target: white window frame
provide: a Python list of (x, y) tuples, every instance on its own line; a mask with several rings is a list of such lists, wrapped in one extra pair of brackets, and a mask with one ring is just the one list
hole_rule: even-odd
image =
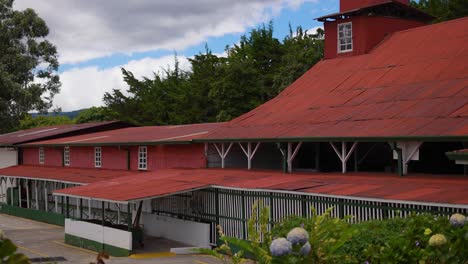
[(102, 166), (102, 148), (100, 147), (95, 147), (94, 150), (94, 155), (95, 167), (97, 168), (101, 168)]
[(45, 152), (43, 147), (39, 147), (39, 164), (44, 164), (45, 162)]
[(148, 166), (147, 165), (148, 157), (147, 146), (139, 146), (138, 151), (138, 169), (141, 170), (147, 170)]
[[(352, 22), (345, 22), (347, 23), (343, 23), (337, 24), (337, 49), (338, 53), (344, 53), (353, 51), (353, 29)], [(346, 29), (345, 29), (347, 25), (350, 25), (350, 36), (346, 36)], [(343, 36), (341, 39), (340, 36), (340, 26), (343, 26)], [(341, 44), (341, 40), (343, 39), (345, 40), (345, 44)], [(346, 46), (351, 45), (351, 47), (350, 49)], [(349, 42), (346, 42), (346, 40), (349, 40)], [(344, 47), (344, 49), (340, 49), (343, 47)]]
[(64, 166), (70, 166), (70, 148), (71, 147), (68, 146), (64, 147), (63, 157), (64, 161)]

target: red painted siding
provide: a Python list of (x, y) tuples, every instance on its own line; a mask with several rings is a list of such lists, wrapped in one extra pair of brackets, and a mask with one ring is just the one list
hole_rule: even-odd
[(35, 147), (31, 147), (26, 148), (23, 148), (23, 164), (28, 165), (38, 165), (39, 163), (39, 148)]
[[(204, 168), (206, 165), (206, 159), (204, 153), (204, 144), (192, 144), (190, 145), (173, 145), (147, 146), (147, 170), (153, 170), (171, 168)], [(107, 146), (102, 148), (102, 169), (110, 169), (127, 170), (127, 148), (120, 149), (116, 146)], [(94, 157), (94, 147), (70, 147), (70, 167), (79, 168), (95, 168)], [(51, 166), (62, 166), (63, 147), (45, 147), (45, 161), (44, 165)], [(24, 148), (23, 155), (23, 160), (25, 165), (39, 165), (39, 147), (32, 147), (30, 148)], [(131, 170), (138, 170), (138, 146), (130, 147)]]
[(29, 147), (23, 149), (23, 164), (28, 165), (34, 165), (57, 166), (62, 166), (62, 154), (63, 148), (59, 147), (44, 147), (44, 164), (39, 164), (39, 148), (37, 147), (33, 147), (29, 148)]
[[(340, 12), (344, 12), (364, 7), (378, 4), (387, 2), (390, 0), (340, 0)], [(409, 0), (396, 0), (396, 1), (409, 5)]]
[[(147, 166), (148, 166), (147, 170), (154, 170), (172, 168), (204, 168), (206, 165), (206, 159), (204, 153), (204, 144), (191, 144), (189, 145), (172, 145), (150, 146), (147, 147), (148, 162)], [(131, 170), (138, 170), (138, 147), (131, 147)]]
[[(367, 53), (379, 43), (387, 36), (394, 32), (425, 25), (424, 23), (419, 21), (385, 17), (369, 17), (360, 16), (334, 21), (326, 22), (324, 23), (325, 33), (325, 58), (328, 59), (339, 57), (353, 56)], [(338, 53), (337, 42), (337, 25), (341, 23), (345, 23), (348, 22), (352, 22), (353, 46), (352, 52)]]
[(44, 147), (45, 158), (45, 162), (44, 165), (49, 166), (58, 166), (58, 167), (62, 166), (62, 158), (63, 148), (61, 147)]
[(94, 147), (70, 147), (70, 166), (68, 167), (83, 168), (94, 168)]
[[(127, 150), (122, 148), (120, 149), (117, 147), (102, 147), (102, 167), (100, 168), (107, 169), (117, 169), (126, 170), (127, 168)], [(93, 168), (94, 166), (94, 153), (93, 154)], [(94, 147), (93, 150), (94, 151)]]

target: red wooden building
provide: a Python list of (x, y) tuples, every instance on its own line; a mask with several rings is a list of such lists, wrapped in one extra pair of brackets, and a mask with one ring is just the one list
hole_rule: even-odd
[(200, 168), (206, 166), (206, 159), (204, 153), (204, 143), (193, 144), (192, 140), (200, 137), (215, 129), (220, 123), (173, 126), (133, 127), (57, 139), (44, 141), (37, 141), (23, 145), (23, 165), (39, 165), (57, 167), (110, 169), (115, 170), (152, 171), (160, 169), (181, 167), (188, 168)]
[[(341, 0), (341, 12), (317, 18), (325, 24), (325, 57), (274, 99), (227, 123), (176, 126), (129, 128), (24, 144), (24, 164), (0, 170), (0, 178), (17, 181), (20, 189), (21, 210), (53, 211), (57, 215), (66, 217), (66, 241), (71, 244), (103, 247), (117, 255), (124, 255), (137, 246), (138, 227), (142, 226), (145, 236), (162, 236), (196, 246), (209, 246), (216, 243), (215, 225), (222, 225), (226, 235), (247, 238), (247, 224), (253, 202), (258, 199), (271, 208), (271, 222), (278, 222), (288, 215), (310, 216), (312, 206), (320, 213), (333, 206), (333, 216), (353, 215), (352, 221), (362, 221), (406, 215), (413, 211), (443, 214), (468, 212), (466, 165), (466, 146), (468, 139), (468, 49), (466, 43), (468, 36), (468, 17), (428, 26), (431, 16), (409, 6), (408, 0)], [(76, 230), (95, 230), (99, 237), (92, 233), (81, 234)], [(124, 223), (129, 230), (121, 230)]]

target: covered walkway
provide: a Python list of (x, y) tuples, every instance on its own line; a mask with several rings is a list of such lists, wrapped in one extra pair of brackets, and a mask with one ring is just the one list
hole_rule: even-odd
[(252, 171), (228, 169), (168, 169), (148, 173), (119, 177), (86, 185), (55, 191), (54, 195), (89, 198), (120, 202), (134, 202), (184, 192), (213, 187), (252, 190), (260, 190), (314, 194), (351, 198), (374, 199), (408, 201), (425, 203), (460, 205), (468, 208), (468, 198), (466, 194), (468, 190), (468, 178), (459, 176), (418, 174), (402, 177), (393, 174), (364, 172), (343, 174), (339, 173), (300, 173), (286, 174), (275, 171)]

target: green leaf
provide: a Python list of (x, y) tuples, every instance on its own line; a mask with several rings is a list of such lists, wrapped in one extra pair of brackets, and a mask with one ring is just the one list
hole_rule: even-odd
[(0, 241), (0, 259), (2, 259), (6, 257), (14, 254), (17, 248), (12, 242), (12, 241), (8, 239), (5, 239)]

